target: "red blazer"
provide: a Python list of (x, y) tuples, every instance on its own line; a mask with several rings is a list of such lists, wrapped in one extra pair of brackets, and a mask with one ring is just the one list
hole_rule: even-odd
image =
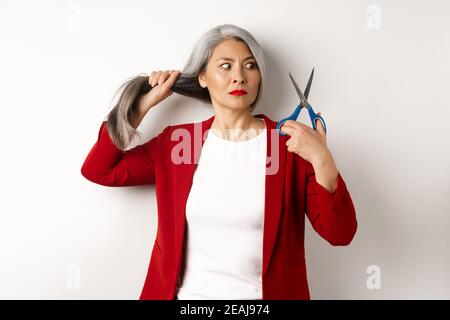
[[(287, 151), (286, 140), (290, 137), (279, 135), (276, 130), (276, 123), (263, 114), (259, 114), (254, 117), (263, 118), (267, 125), (267, 156), (265, 188), (265, 197), (262, 275), (262, 299), (310, 299), (305, 261), (304, 238), (305, 214), (318, 234), (334, 246), (345, 246), (351, 242), (356, 232), (357, 223), (354, 205), (342, 176), (338, 174), (337, 188), (332, 194), (317, 183), (312, 165), (297, 154)], [(90, 151), (81, 168), (82, 175), (87, 179), (100, 185), (113, 187), (155, 184), (158, 213), (158, 226), (144, 285), (139, 299), (175, 299), (182, 259), (186, 216), (185, 207), (203, 143), (206, 131), (211, 127), (214, 116), (201, 122), (167, 126), (160, 134), (143, 144), (126, 151), (120, 151), (111, 141), (104, 121), (100, 128), (97, 141)], [(174, 155), (184, 156), (184, 162), (172, 161)], [(180, 150), (182, 142), (188, 148)]]

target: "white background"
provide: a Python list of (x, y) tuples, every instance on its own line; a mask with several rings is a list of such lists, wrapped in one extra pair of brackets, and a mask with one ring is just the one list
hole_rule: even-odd
[[(450, 299), (450, 176), (449, 127), (450, 26), (448, 1), (364, 1), (358, 0), (330, 1), (168, 1), (4, 1), (0, 3), (0, 83), (2, 155), (1, 159), (0, 244), (0, 299), (138, 299), (146, 275), (157, 224), (155, 186), (112, 188), (96, 185), (83, 178), (80, 172), (82, 163), (96, 140), (100, 125), (113, 105), (113, 97), (120, 85), (129, 77), (155, 70), (182, 69), (195, 42), (206, 30), (222, 23), (236, 24), (250, 31), (262, 46), (268, 61), (266, 89), (262, 104), (254, 113), (265, 113), (275, 121), (290, 114), (299, 101), (288, 76), (289, 69), (303, 88), (312, 68), (317, 68), (309, 99), (316, 112), (321, 111), (328, 127), (328, 144), (355, 204), (359, 227), (353, 242), (348, 247), (332, 247), (307, 225), (306, 253), (311, 299)], [(143, 143), (169, 125), (203, 120), (213, 115), (213, 110), (190, 98), (174, 94), (148, 113), (139, 129), (143, 134)], [(381, 282), (379, 288), (367, 285), (375, 276)], [(305, 113), (297, 120), (310, 125)], [(370, 275), (371, 265), (379, 272)]]

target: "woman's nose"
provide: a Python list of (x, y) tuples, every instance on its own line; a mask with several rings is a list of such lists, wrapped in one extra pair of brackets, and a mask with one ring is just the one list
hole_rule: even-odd
[(238, 73), (240, 74), (236, 74), (234, 77), (234, 82), (243, 83), (245, 82), (245, 78), (242, 74)]
[(234, 82), (238, 82), (241, 83), (245, 82), (245, 79), (244, 74), (242, 70), (238, 68), (238, 70), (236, 70), (233, 76), (234, 78)]

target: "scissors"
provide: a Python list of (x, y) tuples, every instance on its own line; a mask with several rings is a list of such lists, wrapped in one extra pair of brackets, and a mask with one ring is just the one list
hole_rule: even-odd
[(307, 100), (309, 93), (314, 73), (314, 68), (313, 68), (306, 87), (305, 90), (305, 94), (302, 93), (292, 76), (290, 72), (289, 73), (290, 78), (295, 88), (300, 99), (300, 103), (289, 117), (283, 119), (279, 121), (276, 128), (280, 135), (286, 135), (286, 133), (282, 132), (280, 129), (287, 120), (291, 120), (295, 121), (301, 112), (302, 108), (306, 108), (308, 110), (309, 116), (311, 120), (313, 129), (316, 130), (316, 126), (315, 122), (317, 118), (321, 121), (326, 133), (326, 125), (324, 120), (321, 116), (316, 114), (311, 106)]

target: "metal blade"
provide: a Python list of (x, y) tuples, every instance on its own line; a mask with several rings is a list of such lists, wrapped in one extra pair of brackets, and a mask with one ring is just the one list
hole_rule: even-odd
[(306, 98), (305, 97), (299, 88), (292, 76), (289, 70), (289, 75), (292, 82), (296, 90), (298, 95), (300, 98), (300, 102), (302, 105), (305, 100), (306, 102)]
[(305, 95), (306, 99), (308, 99), (310, 89), (313, 78), (314, 72), (314, 68), (313, 68), (307, 84), (304, 95)]

